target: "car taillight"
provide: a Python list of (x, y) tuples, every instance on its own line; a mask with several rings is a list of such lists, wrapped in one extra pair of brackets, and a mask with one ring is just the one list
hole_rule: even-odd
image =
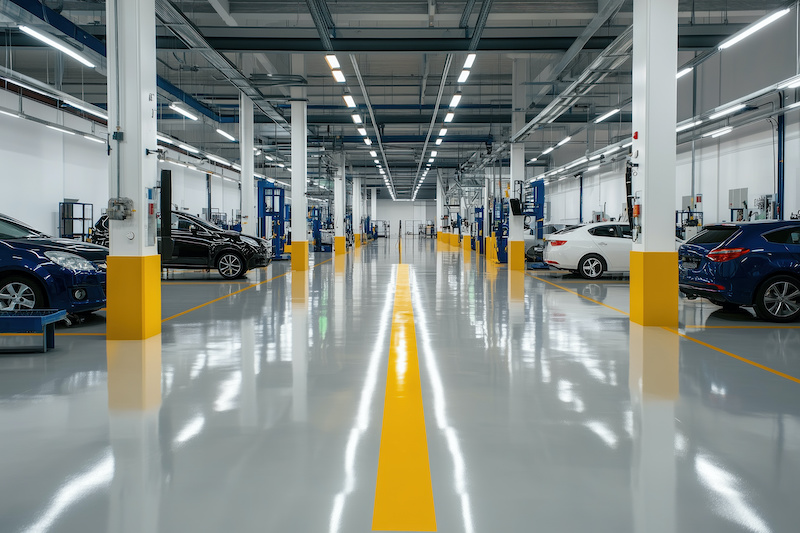
[(563, 245), (567, 243), (567, 241), (563, 240), (553, 240), (547, 242), (552, 246), (559, 246)]
[(740, 257), (750, 252), (750, 249), (738, 248), (724, 248), (720, 249), (715, 249), (708, 253), (708, 260), (715, 262), (726, 262)]

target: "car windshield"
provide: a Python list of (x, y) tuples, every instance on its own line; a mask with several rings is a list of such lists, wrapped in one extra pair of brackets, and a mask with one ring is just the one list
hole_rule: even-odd
[(689, 244), (719, 244), (731, 237), (739, 228), (735, 226), (717, 226), (705, 229), (687, 242)]
[(212, 223), (196, 217), (184, 213), (183, 215), (194, 223), (198, 225), (214, 231), (221, 231), (222, 229)]
[(31, 238), (46, 237), (46, 235), (21, 223), (4, 218), (0, 219), (0, 238), (5, 239), (12, 239)]

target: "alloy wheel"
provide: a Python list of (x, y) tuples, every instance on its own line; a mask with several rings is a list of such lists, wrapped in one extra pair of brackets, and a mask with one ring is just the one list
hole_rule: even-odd
[(36, 302), (36, 296), (32, 288), (24, 283), (16, 282), (11, 282), (0, 288), (0, 310), (6, 310), (10, 311), (24, 309), (31, 309), (35, 308)]
[(219, 259), (218, 271), (226, 278), (232, 278), (236, 277), (241, 273), (242, 267), (242, 263), (239, 257), (233, 254), (226, 254)]
[(800, 289), (794, 284), (788, 281), (781, 280), (773, 283), (766, 290), (763, 299), (764, 305), (767, 311), (772, 315), (779, 318), (783, 318), (791, 316), (800, 311)]
[(590, 257), (585, 260), (582, 265), (582, 270), (586, 277), (592, 278), (596, 278), (602, 274), (603, 268), (602, 262), (598, 259), (594, 257)]

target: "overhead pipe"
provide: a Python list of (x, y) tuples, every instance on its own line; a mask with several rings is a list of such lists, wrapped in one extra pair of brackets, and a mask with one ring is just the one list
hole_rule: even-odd
[(476, 24), (469, 46), (469, 52), (475, 52), (482, 36), (484, 30), (488, 21), (489, 14), (494, 0), (483, 0)]
[(446, 58), (434, 108), (432, 115), (430, 124), (424, 140), (423, 147), (415, 176), (412, 185), (412, 192), (416, 187), (420, 177), (420, 173), (429, 142), (437, 122), (438, 114), (447, 78), (452, 62), (453, 56), (449, 53)]
[(462, 13), (459, 23), (459, 27), (467, 30), (468, 26), (468, 22), (474, 7), (475, 1), (477, 0), (467, 0), (466, 4)]

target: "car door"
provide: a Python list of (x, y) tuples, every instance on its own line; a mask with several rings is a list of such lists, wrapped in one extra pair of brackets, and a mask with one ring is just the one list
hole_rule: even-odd
[(631, 248), (631, 240), (623, 238), (621, 231), (616, 224), (605, 224), (594, 227), (590, 231), (595, 246), (605, 260), (608, 271), (614, 271), (616, 272), (629, 270), (629, 256)]
[(172, 213), (172, 237), (174, 241), (173, 255), (170, 262), (177, 265), (187, 265), (208, 266), (211, 237), (209, 233), (203, 228), (194, 224), (192, 220), (180, 214)]

